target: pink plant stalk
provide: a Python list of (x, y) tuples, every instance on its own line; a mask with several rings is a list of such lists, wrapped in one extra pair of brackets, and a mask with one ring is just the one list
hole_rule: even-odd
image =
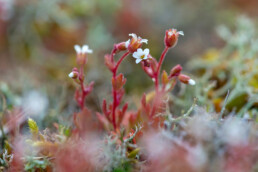
[[(122, 110), (117, 110), (117, 108), (120, 104), (123, 96), (124, 95), (124, 91), (123, 87), (126, 81), (123, 74), (121, 74), (117, 75), (117, 70), (121, 63), (130, 53), (134, 53), (136, 51), (141, 47), (143, 43), (147, 43), (147, 40), (137, 36), (136, 34), (128, 34), (133, 37), (126, 42), (122, 42), (114, 45), (114, 47), (110, 55), (106, 55), (105, 58), (105, 63), (106, 65), (112, 73), (112, 89), (113, 101), (112, 105), (109, 106), (109, 109), (107, 109), (106, 100), (103, 100), (103, 112), (108, 121), (112, 123), (114, 130), (118, 129), (117, 128), (117, 122), (121, 122), (127, 109), (128, 105), (127, 103), (123, 106)], [(121, 51), (124, 51), (127, 50), (120, 58), (117, 62), (115, 62), (114, 57), (114, 55)], [(118, 121), (117, 117), (119, 117)]]
[(84, 67), (87, 62), (87, 54), (93, 52), (87, 45), (83, 45), (81, 48), (79, 45), (75, 45), (75, 49), (77, 54), (77, 60), (76, 58), (77, 63), (80, 67), (80, 69), (74, 68), (70, 74), (69, 75), (70, 78), (74, 79), (74, 81), (80, 85), (80, 89), (77, 89), (75, 93), (75, 98), (82, 111), (85, 107), (85, 99), (87, 95), (91, 92), (93, 88), (94, 82), (92, 82), (88, 85), (85, 85), (84, 82)]
[[(148, 60), (142, 62), (142, 67), (145, 72), (150, 77), (151, 77), (154, 82), (155, 88), (155, 97), (153, 98), (153, 102), (152, 106), (146, 106), (146, 98), (144, 95), (142, 99), (142, 104), (145, 111), (151, 119), (156, 114), (158, 109), (162, 104), (162, 99), (165, 94), (173, 89), (176, 83), (176, 79), (185, 84), (195, 85), (195, 81), (190, 78), (189, 76), (181, 74), (182, 68), (179, 64), (172, 68), (169, 75), (164, 70), (161, 76), (160, 74), (161, 68), (161, 67), (164, 61), (166, 55), (169, 49), (175, 47), (178, 41), (179, 34), (180, 35), (184, 35), (182, 31), (178, 31), (175, 29), (170, 29), (166, 31), (166, 32), (164, 40), (165, 47), (160, 57), (158, 63), (150, 54)], [(160, 88), (160, 79), (161, 81), (162, 86)], [(152, 107), (151, 109), (150, 111), (150, 107)]]

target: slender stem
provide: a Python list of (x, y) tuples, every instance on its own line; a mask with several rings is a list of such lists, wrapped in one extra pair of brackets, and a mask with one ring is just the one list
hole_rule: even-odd
[[(119, 103), (118, 101), (117, 103), (117, 91), (113, 88), (113, 101), (112, 116), (112, 121), (114, 129), (115, 131), (116, 129), (116, 115), (115, 117), (116, 108), (118, 107)], [(117, 70), (122, 61), (129, 53), (130, 52), (126, 52), (118, 61), (116, 64), (116, 65), (113, 71), (112, 70), (113, 75), (113, 79), (115, 83), (116, 81)], [(113, 51), (112, 52), (113, 54)]]
[(116, 50), (117, 49), (113, 48), (111, 54), (111, 61), (114, 62), (114, 55)]
[(159, 82), (159, 78), (161, 66), (164, 60), (166, 54), (169, 48), (169, 47), (166, 46), (162, 53), (160, 58), (159, 61), (156, 73), (155, 74), (155, 84), (156, 92), (160, 91), (158, 90)]
[(163, 91), (163, 88), (160, 93), (159, 88), (159, 82), (160, 70), (163, 62), (165, 58), (165, 56), (169, 48), (169, 47), (166, 46), (162, 53), (160, 58), (159, 61), (157, 69), (155, 73), (154, 74), (155, 84), (155, 88), (156, 94), (154, 98), (152, 111), (151, 112), (150, 117), (152, 118), (154, 116), (157, 109), (157, 103), (159, 100)]
[(84, 109), (84, 105), (86, 94), (84, 86), (84, 71), (83, 66), (84, 65), (80, 66), (80, 70), (79, 77), (81, 89), (82, 95), (81, 94), (80, 107), (82, 111)]

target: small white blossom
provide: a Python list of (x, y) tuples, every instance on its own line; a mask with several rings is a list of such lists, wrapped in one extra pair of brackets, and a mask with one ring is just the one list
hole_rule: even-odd
[(136, 58), (136, 64), (137, 64), (143, 60), (144, 60), (148, 59), (149, 51), (149, 49), (147, 48), (143, 50), (140, 48), (138, 48), (136, 52), (134, 52), (132, 56), (135, 58)]
[(192, 79), (191, 79), (188, 81), (189, 85), (195, 85), (197, 83)]
[(74, 48), (77, 54), (84, 54), (89, 53), (93, 53), (93, 50), (89, 49), (89, 46), (87, 45), (83, 45), (82, 47), (78, 45), (75, 45)]

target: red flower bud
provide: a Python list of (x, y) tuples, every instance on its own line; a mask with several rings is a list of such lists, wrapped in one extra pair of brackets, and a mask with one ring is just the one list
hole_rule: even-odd
[(169, 77), (171, 78), (172, 77), (177, 76), (181, 73), (182, 69), (181, 64), (180, 66), (179, 64), (175, 66), (171, 69)]
[(116, 63), (112, 62), (111, 56), (108, 54), (107, 54), (104, 56), (105, 60), (105, 64), (111, 71), (115, 68), (115, 64)]
[(123, 75), (124, 74), (120, 74), (114, 78), (113, 76), (112, 81), (112, 85), (115, 90), (120, 90), (123, 86), (125, 84), (126, 80)]
[(181, 82), (185, 84), (194, 85), (195, 85), (195, 81), (188, 76), (183, 74), (180, 74), (178, 77), (178, 78), (180, 81)]
[(120, 42), (122, 43), (115, 44), (114, 47), (115, 50), (114, 53), (118, 53), (118, 52), (126, 50), (128, 45), (127, 46), (127, 42)]
[(164, 42), (167, 47), (169, 47), (173, 48), (177, 44), (179, 35), (183, 35), (185, 34), (181, 31), (178, 31), (178, 33), (176, 29), (170, 29), (168, 30), (167, 30), (165, 35)]

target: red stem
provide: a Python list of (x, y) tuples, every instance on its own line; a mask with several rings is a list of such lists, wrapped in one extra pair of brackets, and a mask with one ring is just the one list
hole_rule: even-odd
[(154, 74), (155, 84), (156, 95), (153, 102), (153, 106), (150, 117), (152, 118), (153, 117), (155, 113), (157, 108), (156, 106), (157, 102), (160, 97), (160, 94), (161, 96), (163, 90), (162, 89), (160, 93), (159, 90), (159, 82), (160, 70), (162, 65), (165, 58), (165, 56), (168, 51), (169, 47), (166, 46), (162, 53), (160, 58), (159, 61), (158, 65), (157, 70)]
[(85, 88), (84, 85), (84, 73), (83, 66), (84, 65), (80, 66), (80, 70), (79, 77), (81, 89), (82, 93), (80, 103), (80, 107), (82, 111), (84, 109), (84, 105), (86, 94)]
[[(118, 107), (119, 103), (118, 101), (117, 103), (117, 91), (113, 88), (112, 87), (113, 91), (113, 101), (112, 116), (112, 120), (113, 126), (115, 131), (116, 129), (116, 115), (115, 117), (116, 108)], [(116, 82), (116, 80), (117, 70), (122, 61), (129, 53), (130, 52), (126, 52), (118, 61), (113, 71), (112, 70), (114, 82)], [(113, 51), (112, 52), (113, 54)], [(113, 58), (113, 55), (112, 56)]]
[(160, 69), (163, 62), (166, 54), (169, 48), (169, 47), (166, 46), (162, 53), (160, 58), (159, 61), (158, 65), (157, 70), (154, 75), (155, 81), (155, 85), (156, 91), (158, 94), (159, 88), (158, 90), (159, 82)]

